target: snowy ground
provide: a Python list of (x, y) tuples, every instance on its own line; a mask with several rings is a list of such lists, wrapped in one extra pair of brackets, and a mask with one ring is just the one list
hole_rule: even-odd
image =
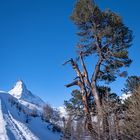
[(40, 117), (33, 118), (30, 118), (30, 122), (28, 123), (29, 124), (25, 123), (25, 113), (24, 115), (21, 111), (20, 114), (15, 106), (11, 106), (8, 100), (11, 95), (10, 95), (6, 93), (0, 92), (0, 140), (59, 140), (60, 138), (60, 133), (50, 131), (48, 128), (48, 124), (42, 121)]
[(5, 127), (6, 124), (4, 119), (3, 116), (1, 102), (1, 98), (0, 100), (0, 140), (8, 140), (8, 138)]

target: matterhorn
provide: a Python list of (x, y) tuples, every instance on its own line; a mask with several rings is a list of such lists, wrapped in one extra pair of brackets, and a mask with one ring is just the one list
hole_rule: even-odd
[(9, 92), (1, 91), (0, 92), (0, 140), (59, 140), (60, 138), (61, 132), (54, 129), (55, 125), (50, 122), (44, 120), (43, 111), (43, 107), (45, 103), (41, 98), (35, 95), (30, 91), (27, 88), (25, 84), (22, 80), (18, 80), (15, 85)]
[(32, 92), (28, 90), (24, 82), (22, 81), (24, 80), (18, 80), (15, 85), (14, 88), (11, 89), (8, 93), (12, 95), (14, 97), (20, 100), (27, 101), (27, 102), (35, 104), (41, 106), (39, 105), (43, 106), (45, 103), (41, 98), (31, 93)]

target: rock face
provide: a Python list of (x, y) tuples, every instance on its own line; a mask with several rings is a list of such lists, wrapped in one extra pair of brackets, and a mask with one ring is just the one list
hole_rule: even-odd
[(40, 97), (36, 96), (35, 95), (31, 93), (32, 92), (28, 90), (25, 84), (22, 80), (18, 80), (20, 81), (17, 81), (13, 89), (11, 89), (8, 93), (15, 97), (16, 98), (20, 100), (23, 100), (28, 102), (31, 103), (38, 105), (39, 105), (43, 106), (45, 103)]

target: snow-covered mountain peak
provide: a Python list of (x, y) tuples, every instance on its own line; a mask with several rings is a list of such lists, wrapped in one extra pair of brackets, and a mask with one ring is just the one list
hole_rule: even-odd
[(9, 93), (18, 99), (19, 99), (24, 95), (22, 94), (27, 94), (28, 90), (27, 90), (26, 86), (22, 80), (18, 80), (15, 85), (14, 88), (9, 91)]
[(15, 97), (16, 98), (21, 100), (26, 101), (30, 103), (32, 103), (40, 106), (44, 105), (44, 101), (39, 97), (31, 93), (32, 92), (28, 90), (25, 84), (22, 80), (18, 80), (15, 85), (8, 93)]

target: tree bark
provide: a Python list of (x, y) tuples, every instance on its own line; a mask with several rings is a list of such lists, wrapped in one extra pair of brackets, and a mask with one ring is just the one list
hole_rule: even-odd
[(94, 85), (92, 88), (92, 94), (93, 94), (96, 106), (97, 113), (98, 123), (98, 140), (102, 140), (103, 134), (103, 113), (102, 108), (100, 103), (100, 99), (99, 98), (97, 89), (95, 85), (95, 82)]
[(69, 61), (67, 62), (71, 62), (71, 64), (77, 75), (77, 76), (79, 79), (67, 85), (66, 86), (66, 87), (70, 87), (76, 85), (78, 85), (80, 87), (82, 94), (82, 99), (84, 107), (84, 108), (86, 119), (85, 124), (86, 122), (86, 127), (91, 133), (95, 132), (93, 130), (92, 120), (89, 108), (88, 101), (88, 94), (85, 83), (84, 76), (81, 72), (79, 68), (77, 63), (72, 59)]
[(120, 134), (120, 132), (119, 119), (117, 111), (115, 114), (115, 121), (114, 119), (115, 123), (116, 135), (117, 140), (120, 140), (121, 139)]

